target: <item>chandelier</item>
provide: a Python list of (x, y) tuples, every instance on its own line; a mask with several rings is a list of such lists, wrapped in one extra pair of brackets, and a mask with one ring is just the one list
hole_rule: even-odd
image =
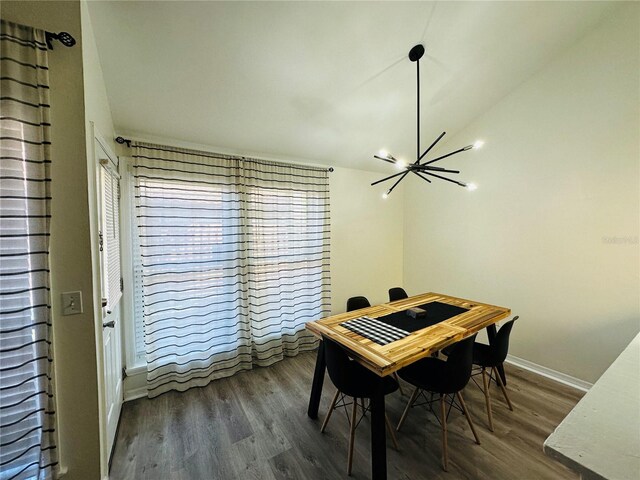
[(439, 161), (465, 151), (475, 148), (479, 148), (485, 143), (479, 140), (474, 143), (427, 161), (426, 156), (444, 136), (446, 132), (441, 133), (430, 146), (425, 151), (421, 153), (420, 142), (420, 75), (419, 62), (425, 51), (423, 45), (419, 44), (413, 47), (409, 53), (409, 59), (416, 63), (417, 79), (417, 140), (416, 159), (414, 163), (409, 163), (395, 157), (391, 154), (385, 151), (380, 151), (374, 158), (393, 164), (402, 171), (372, 183), (371, 186), (399, 177), (387, 192), (383, 194), (383, 198), (387, 198), (394, 189), (409, 173), (413, 173), (428, 183), (432, 183), (431, 177), (452, 183), (474, 191), (477, 187), (474, 183), (466, 183), (441, 175), (444, 174), (460, 174), (458, 170), (448, 169), (432, 165)]

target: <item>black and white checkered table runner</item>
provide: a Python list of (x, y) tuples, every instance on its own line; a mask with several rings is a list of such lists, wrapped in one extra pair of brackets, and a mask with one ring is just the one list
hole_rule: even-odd
[(343, 322), (340, 325), (355, 333), (356, 333), (380, 345), (384, 345), (403, 338), (411, 334), (409, 332), (369, 317), (365, 316)]

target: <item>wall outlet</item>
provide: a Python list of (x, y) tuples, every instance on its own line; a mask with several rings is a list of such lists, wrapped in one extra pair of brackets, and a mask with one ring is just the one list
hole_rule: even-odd
[(72, 292), (62, 292), (62, 299), (63, 315), (70, 315), (83, 313), (82, 296), (82, 291), (76, 291)]

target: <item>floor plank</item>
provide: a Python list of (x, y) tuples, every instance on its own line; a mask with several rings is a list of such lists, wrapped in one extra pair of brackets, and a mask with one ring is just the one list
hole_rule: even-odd
[[(336, 410), (324, 434), (319, 432), (322, 418), (314, 421), (307, 417), (306, 411), (315, 359), (315, 353), (305, 353), (267, 368), (259, 368), (185, 392), (170, 392), (153, 399), (140, 399), (124, 404), (110, 475), (112, 480), (145, 479), (161, 480), (258, 479), (262, 480), (346, 478), (348, 424), (342, 412)], [(507, 364), (508, 389), (515, 411), (509, 411), (498, 387), (492, 384), (492, 395), (495, 433), (488, 431), (483, 393), (471, 382), (463, 393), (480, 437), (481, 445), (476, 445), (464, 417), (453, 411), (449, 420), (449, 472), (443, 472), (440, 466), (441, 444), (439, 425), (424, 405), (412, 408), (398, 437), (400, 450), (387, 449), (389, 479), (539, 479), (578, 478), (573, 473), (544, 455), (541, 447), (546, 438), (580, 399), (581, 392)], [(370, 479), (370, 424), (366, 417), (357, 429), (354, 453), (353, 479)], [(397, 423), (408, 399), (397, 392), (387, 398), (387, 412), (393, 423)], [(319, 416), (324, 417), (335, 389), (327, 376)]]

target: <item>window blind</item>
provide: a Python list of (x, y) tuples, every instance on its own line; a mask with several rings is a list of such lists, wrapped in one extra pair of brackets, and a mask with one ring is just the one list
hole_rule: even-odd
[(1, 87), (0, 142), (0, 426), (0, 479), (51, 479), (57, 464), (54, 437), (54, 406), (53, 402), (49, 270), (48, 262), (50, 215), (50, 149), (47, 52), (44, 31), (1, 21), (0, 48)]
[(109, 167), (103, 165), (101, 169), (101, 178), (103, 223), (101, 232), (102, 238), (102, 247), (104, 270), (106, 277), (103, 282), (103, 294), (107, 300), (107, 309), (113, 309), (121, 297), (122, 293), (121, 284), (120, 235), (119, 198), (120, 198), (119, 179), (118, 174)]
[(134, 215), (137, 229), (139, 269), (134, 266), (134, 311), (141, 315), (135, 321), (143, 326), (149, 396), (154, 396), (170, 389), (182, 390), (259, 365), (268, 365), (283, 358), (315, 347), (317, 340), (303, 328), (306, 321), (326, 315), (329, 308), (329, 237), (328, 178), (325, 170), (230, 157), (163, 146), (134, 143), (135, 210)]

